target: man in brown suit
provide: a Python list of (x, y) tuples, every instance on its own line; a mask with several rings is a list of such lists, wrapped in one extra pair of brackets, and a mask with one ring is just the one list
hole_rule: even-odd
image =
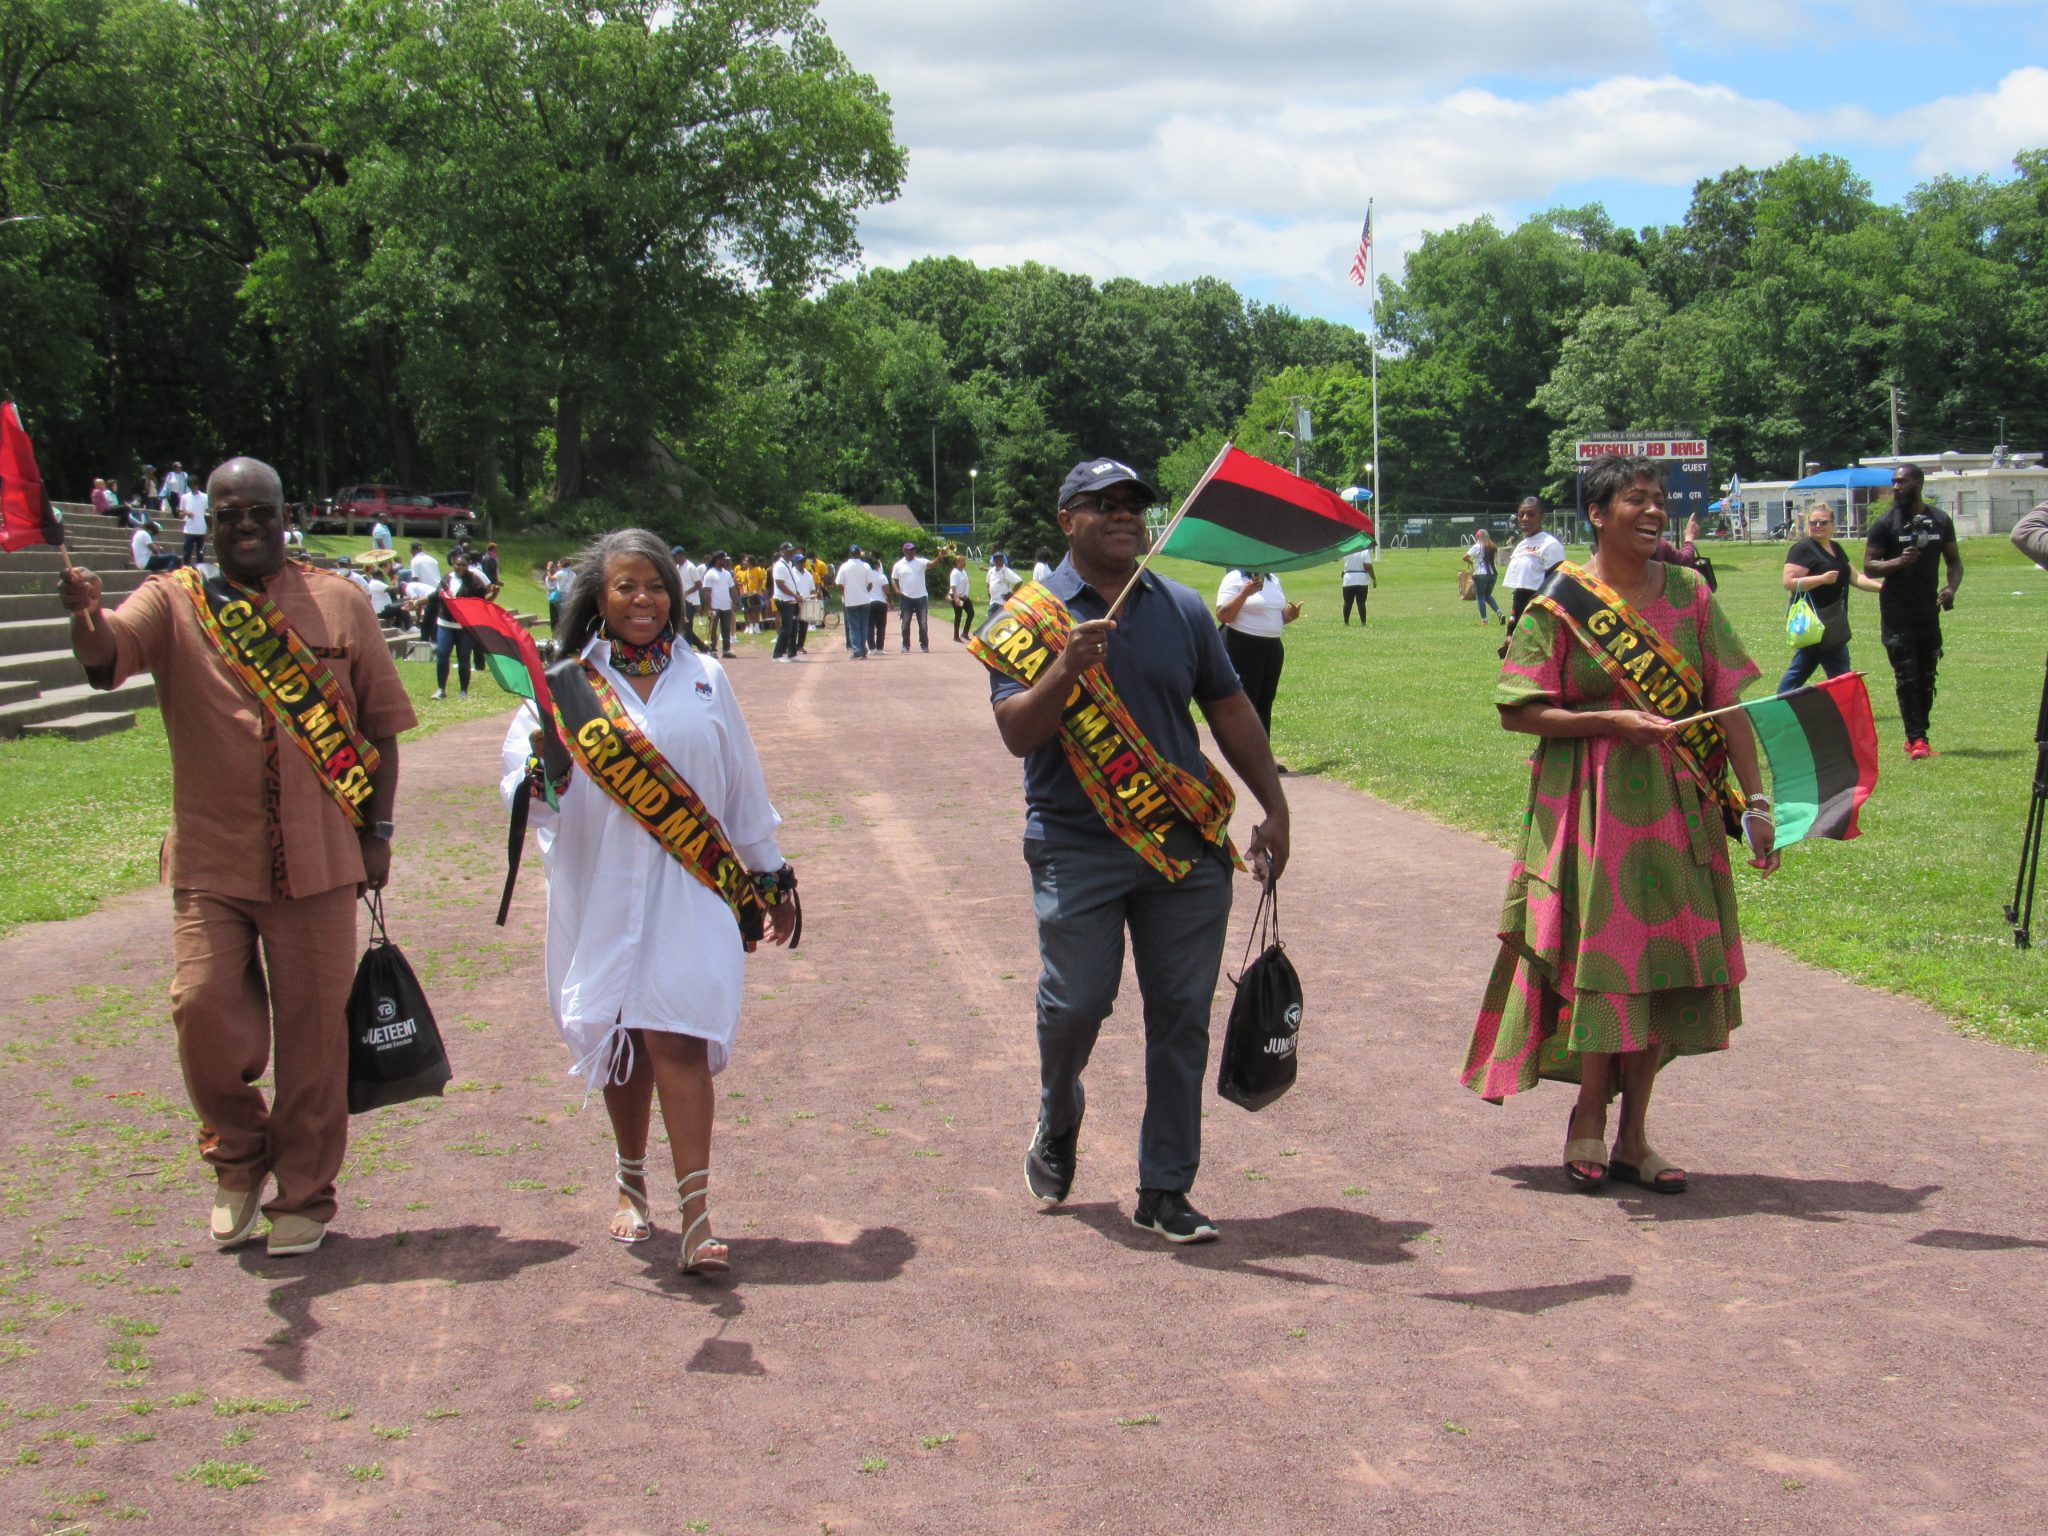
[[(243, 1243), (266, 1213), (273, 1256), (316, 1250), (335, 1211), (334, 1181), (347, 1148), (345, 1005), (357, 959), (355, 901), (364, 888), (382, 888), (389, 874), (398, 735), (417, 720), (366, 596), (345, 578), (286, 558), (282, 484), (270, 465), (239, 457), (221, 465), (208, 484), (219, 579), (204, 584), (192, 569), (148, 580), (111, 612), (100, 609), (101, 580), (89, 570), (71, 566), (59, 578), (74, 650), (93, 686), (107, 689), (142, 671), (154, 672), (170, 748), (175, 797), (162, 868), (175, 904), (172, 1012), (187, 1091), (201, 1122), (199, 1147), (218, 1178), (210, 1228), (223, 1249)], [(269, 1104), (255, 1084), (275, 1056), (275, 1092)], [(267, 1205), (261, 1197), (272, 1174), (278, 1189)]]

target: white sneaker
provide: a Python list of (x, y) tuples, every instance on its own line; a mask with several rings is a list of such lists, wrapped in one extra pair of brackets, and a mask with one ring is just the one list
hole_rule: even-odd
[(445, 689), (437, 689), (431, 697), (435, 700), (445, 700), (446, 696)]
[(468, 689), (465, 688), (460, 691), (460, 699), (463, 701), (467, 701), (470, 695)]

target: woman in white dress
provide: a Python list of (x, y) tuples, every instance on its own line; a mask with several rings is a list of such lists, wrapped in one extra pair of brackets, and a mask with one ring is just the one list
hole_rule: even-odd
[[(571, 1052), (572, 1070), (602, 1092), (615, 1136), (619, 1204), (608, 1231), (618, 1242), (637, 1243), (652, 1235), (645, 1160), (656, 1092), (673, 1153), (684, 1229), (681, 1258), (686, 1274), (728, 1269), (728, 1248), (709, 1234), (708, 1188), (714, 1076), (728, 1061), (741, 1010), (745, 944), (732, 909), (608, 793), (577, 768), (558, 787), (559, 810), (541, 798), (533, 767), (540, 724), (530, 703), (516, 717), (504, 741), (502, 793), (534, 795), (530, 810), (545, 864), (549, 897), (546, 974), (551, 1012)], [(630, 721), (697, 795), (757, 884), (792, 883), (774, 835), (780, 819), (769, 800), (756, 750), (719, 662), (679, 644), (671, 616), (680, 609), (680, 575), (662, 540), (639, 529), (602, 536), (575, 564), (580, 573), (557, 628), (563, 655), (580, 655), (593, 681), (607, 684)], [(795, 921), (793, 902), (769, 907), (769, 942), (787, 943)]]

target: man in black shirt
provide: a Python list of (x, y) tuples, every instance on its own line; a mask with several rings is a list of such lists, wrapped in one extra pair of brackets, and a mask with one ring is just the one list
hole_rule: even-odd
[[(1913, 465), (1901, 465), (1894, 471), (1892, 507), (1868, 528), (1864, 567), (1865, 575), (1883, 580), (1878, 601), (1882, 642), (1894, 672), (1896, 693), (1909, 756), (1921, 760), (1935, 755), (1927, 740), (1942, 642), (1939, 613), (1953, 608), (1963, 571), (1954, 525), (1948, 515), (1922, 500), (1923, 472)], [(1939, 585), (1934, 555), (1937, 549), (1948, 576), (1946, 585)]]

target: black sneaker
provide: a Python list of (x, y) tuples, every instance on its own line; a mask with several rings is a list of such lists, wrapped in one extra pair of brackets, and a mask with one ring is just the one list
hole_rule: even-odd
[(1027, 1186), (1034, 1197), (1052, 1206), (1064, 1202), (1071, 1190), (1076, 1172), (1077, 1144), (1081, 1121), (1078, 1117), (1073, 1128), (1061, 1135), (1052, 1135), (1039, 1126), (1027, 1151), (1026, 1166)]
[(1183, 1192), (1140, 1188), (1138, 1204), (1132, 1218), (1134, 1225), (1158, 1234), (1171, 1242), (1184, 1244), (1214, 1241), (1219, 1237), (1218, 1229), (1204, 1216), (1192, 1207)]

